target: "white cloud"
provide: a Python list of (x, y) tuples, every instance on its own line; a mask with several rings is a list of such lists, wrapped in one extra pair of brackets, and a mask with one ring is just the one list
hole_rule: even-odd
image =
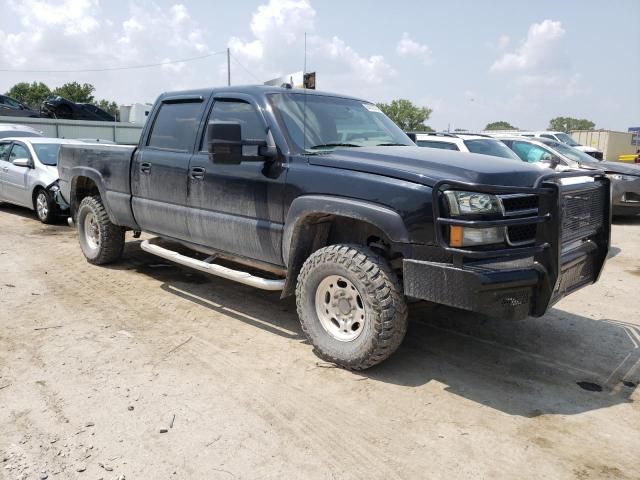
[(413, 40), (410, 36), (408, 32), (404, 32), (396, 47), (397, 54), (401, 56), (412, 57), (416, 57), (422, 60), (426, 64), (430, 64), (432, 60), (432, 53), (430, 48), (425, 44), (421, 44)]
[[(586, 93), (589, 89), (580, 85), (581, 76), (573, 70), (570, 58), (564, 45), (564, 38), (566, 33), (560, 21), (547, 19), (539, 23), (535, 23), (530, 26), (526, 37), (515, 50), (505, 53), (491, 65), (490, 72), (511, 75), (516, 87), (527, 90), (531, 94), (545, 94), (550, 92), (569, 96)], [(501, 36), (498, 43), (506, 48), (510, 41), (509, 37)]]
[(491, 66), (491, 71), (501, 72), (518, 71), (537, 71), (551, 66), (556, 67), (560, 66), (568, 60), (562, 49), (560, 43), (565, 34), (560, 21), (547, 20), (531, 25), (526, 38), (520, 47), (513, 52), (505, 54)]
[[(395, 75), (395, 70), (379, 55), (362, 55), (338, 36), (328, 38), (315, 33), (315, 20), (316, 12), (308, 0), (269, 0), (267, 4), (260, 5), (254, 13), (250, 25), (253, 38), (247, 40), (234, 37), (229, 38), (228, 45), (233, 55), (254, 73), (253, 77), (246, 77), (247, 80), (255, 81), (255, 77), (267, 79), (291, 72), (302, 70), (304, 58), (304, 36), (307, 32), (307, 54), (309, 71), (316, 67), (321, 72), (319, 80), (322, 88), (333, 88), (343, 84), (346, 76), (351, 76), (352, 82), (376, 85)], [(246, 76), (241, 71), (242, 79)]]
[[(62, 70), (76, 70), (158, 63), (176, 59), (199, 56), (209, 52), (203, 30), (184, 4), (175, 4), (163, 8), (152, 0), (131, 0), (125, 18), (119, 21), (107, 18), (106, 12), (97, 0), (9, 0), (5, 12), (15, 19), (14, 24), (21, 27), (16, 33), (0, 30), (0, 63), (15, 69)], [(199, 86), (203, 80), (196, 74), (197, 66), (189, 68), (193, 64), (175, 63), (152, 71), (139, 69), (97, 73), (24, 73), (5, 73), (0, 81), (5, 89), (20, 81), (43, 81), (52, 88), (68, 81), (88, 82), (96, 85), (96, 97), (110, 97), (119, 102), (150, 101), (161, 91)]]

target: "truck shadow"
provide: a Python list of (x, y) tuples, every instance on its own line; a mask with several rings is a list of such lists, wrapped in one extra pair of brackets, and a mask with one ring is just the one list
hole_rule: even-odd
[[(570, 415), (629, 402), (640, 379), (640, 325), (618, 320), (595, 320), (554, 308), (544, 317), (515, 322), (481, 317), (464, 311), (419, 302), (411, 305), (409, 330), (403, 344), (393, 356), (379, 366), (354, 374), (374, 381), (411, 388), (435, 381), (444, 385), (447, 391), (508, 414), (529, 417), (550, 414)], [(141, 251), (136, 242), (127, 242), (124, 262), (115, 268), (134, 270), (160, 281), (165, 292), (290, 340), (306, 342), (299, 326), (294, 300), (281, 301), (278, 293), (262, 291), (170, 264)]]

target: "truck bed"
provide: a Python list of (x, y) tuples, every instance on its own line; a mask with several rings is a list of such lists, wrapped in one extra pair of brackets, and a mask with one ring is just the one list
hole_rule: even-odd
[(59, 181), (62, 197), (71, 205), (73, 183), (72, 178), (85, 177), (93, 181), (100, 189), (100, 195), (107, 208), (111, 221), (116, 224), (133, 228), (137, 226), (131, 210), (131, 197), (130, 172), (132, 156), (137, 147), (133, 146), (90, 144), (85, 145), (71, 144), (61, 146), (58, 161)]

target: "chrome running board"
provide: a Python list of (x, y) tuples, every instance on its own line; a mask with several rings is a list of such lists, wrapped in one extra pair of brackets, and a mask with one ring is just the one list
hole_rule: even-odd
[(272, 291), (279, 291), (284, 288), (285, 280), (281, 279), (277, 280), (267, 279), (255, 276), (243, 271), (230, 269), (221, 265), (210, 263), (215, 257), (209, 257), (205, 261), (195, 259), (152, 243), (148, 240), (144, 240), (141, 244), (141, 248), (145, 251), (152, 254), (181, 265), (199, 270), (206, 273), (231, 280), (260, 289)]

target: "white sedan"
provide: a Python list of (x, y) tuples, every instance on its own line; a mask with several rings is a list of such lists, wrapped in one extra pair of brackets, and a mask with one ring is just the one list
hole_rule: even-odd
[(29, 208), (35, 210), (39, 219), (44, 223), (51, 223), (68, 208), (58, 194), (58, 172), (57, 168), (58, 152), (61, 144), (82, 143), (74, 140), (38, 137), (11, 137), (0, 139), (0, 203), (9, 203)]

